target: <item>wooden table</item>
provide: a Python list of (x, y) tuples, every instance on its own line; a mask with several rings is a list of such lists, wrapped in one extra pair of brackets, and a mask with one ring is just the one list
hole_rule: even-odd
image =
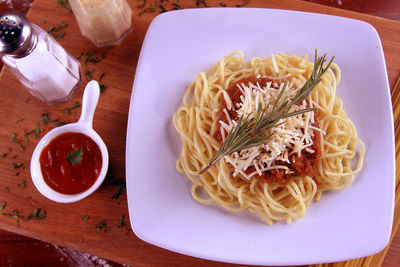
[[(66, 104), (47, 107), (30, 96), (11, 74), (8, 69), (3, 67), (0, 86), (2, 94), (0, 101), (0, 154), (8, 154), (0, 162), (0, 201), (6, 201), (5, 212), (12, 213), (15, 208), (24, 217), (38, 207), (47, 212), (47, 218), (41, 222), (33, 220), (17, 223), (15, 219), (0, 215), (0, 228), (8, 231), (0, 231), (0, 265), (20, 265), (24, 264), (66, 266), (77, 265), (100, 266), (105, 262), (90, 255), (96, 255), (122, 263), (138, 266), (171, 265), (183, 265), (190, 266), (202, 264), (208, 266), (227, 265), (181, 255), (155, 247), (144, 242), (133, 235), (128, 226), (121, 227), (120, 220), (123, 215), (125, 224), (129, 224), (125, 189), (117, 199), (112, 198), (119, 191), (118, 180), (124, 177), (124, 161), (125, 135), (130, 93), (137, 61), (144, 35), (151, 20), (158, 12), (138, 15), (141, 10), (136, 7), (143, 1), (128, 1), (135, 12), (133, 20), (135, 30), (119, 48), (96, 49), (87, 41), (81, 37), (73, 16), (67, 9), (57, 5), (57, 1), (36, 0), (27, 17), (44, 28), (59, 25), (63, 20), (69, 25), (65, 30), (66, 36), (58, 41), (77, 58), (84, 51), (106, 52), (107, 56), (101, 64), (82, 64), (83, 72), (93, 70), (93, 77), (97, 79), (102, 72), (106, 73), (102, 82), (108, 87), (101, 96), (95, 118), (94, 127), (104, 139), (110, 150), (110, 173), (102, 187), (91, 197), (75, 204), (63, 205), (50, 202), (38, 193), (31, 182), (29, 172), (29, 158), (38, 139), (29, 134), (29, 143), (25, 138), (25, 131), (38, 131), (37, 135), (41, 136), (55, 124), (45, 125), (41, 119), (41, 115), (49, 111), (51, 120), (59, 116), (61, 120), (73, 121), (80, 113), (80, 109), (74, 109), (69, 116), (64, 109), (70, 107), (74, 101), (81, 101), (82, 90), (78, 91), (73, 100)], [(304, 1), (292, 0), (272, 1), (250, 0), (248, 6), (289, 9), (340, 15), (368, 21), (373, 24), (381, 35), (387, 63), (390, 85), (393, 86), (400, 69), (400, 1), (395, 0), (379, 1), (312, 0)], [(400, 234), (396, 234), (392, 241), (384, 262), (385, 266), (395, 266), (400, 264)], [(24, 13), (29, 7), (30, 0), (8, 1), (0, 3), (0, 12), (12, 9)], [(180, 1), (182, 7), (196, 7), (195, 1)], [(102, 220), (106, 220), (107, 226), (99, 230), (95, 227)], [(229, 5), (233, 6), (246, 1), (225, 1)], [(211, 6), (218, 6), (221, 1), (205, 1)], [(400, 103), (396, 93), (393, 97), (393, 104)], [(17, 163), (22, 163), (21, 167), (15, 169)], [(109, 265), (119, 265), (108, 260)], [(326, 6), (321, 6), (309, 2), (320, 3)], [(370, 15), (383, 17), (387, 19), (368, 16)], [(364, 14), (350, 12), (345, 10), (360, 12)], [(82, 219), (86, 215), (90, 217), (86, 220)], [(75, 250), (86, 252), (91, 254), (80, 253)], [(17, 136), (11, 141), (14, 132)], [(39, 121), (39, 128), (35, 127)]]

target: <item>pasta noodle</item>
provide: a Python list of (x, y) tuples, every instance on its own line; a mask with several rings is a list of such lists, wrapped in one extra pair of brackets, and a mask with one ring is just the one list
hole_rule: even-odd
[[(231, 211), (240, 211), (247, 210), (259, 214), (268, 224), (285, 219), (289, 224), (293, 219), (305, 217), (307, 208), (313, 200), (319, 201), (324, 191), (345, 188), (353, 182), (355, 174), (361, 170), (365, 149), (364, 145), (357, 135), (356, 129), (344, 112), (342, 102), (335, 94), (336, 86), (340, 79), (340, 69), (334, 62), (321, 79), (308, 98), (294, 107), (294, 109), (313, 107), (318, 110), (284, 119), (280, 125), (271, 129), (270, 138), (266, 144), (233, 153), (220, 160), (206, 172), (199, 174), (207, 165), (220, 147), (229, 130), (236, 126), (238, 115), (255, 116), (256, 108), (261, 102), (265, 107), (272, 106), (282, 86), (287, 86), (285, 93), (289, 99), (308, 79), (313, 69), (313, 63), (309, 62), (307, 57), (279, 54), (266, 58), (254, 58), (245, 63), (242, 52), (233, 52), (220, 60), (206, 72), (199, 73), (184, 95), (182, 107), (178, 109), (173, 118), (174, 125), (183, 140), (181, 154), (176, 164), (177, 170), (186, 175), (193, 183), (191, 192), (194, 199), (201, 203), (215, 203)], [(293, 170), (295, 164), (304, 166), (304, 171)], [(234, 88), (240, 95), (235, 97), (230, 88)], [(283, 174), (283, 178), (275, 178), (273, 174)], [(310, 158), (308, 163), (299, 161), (303, 158)], [(306, 168), (312, 164), (311, 172)]]

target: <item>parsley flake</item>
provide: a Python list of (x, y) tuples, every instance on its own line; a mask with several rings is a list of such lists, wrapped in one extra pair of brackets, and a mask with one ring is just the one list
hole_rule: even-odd
[(101, 57), (96, 56), (95, 57), (94, 52), (88, 52), (85, 54), (85, 58), (86, 57), (84, 62), (85, 64), (89, 62), (93, 63), (97, 63), (104, 59), (106, 55), (106, 53), (105, 52), (101, 52)]
[(57, 32), (62, 29), (68, 26), (66, 23), (62, 22), (61, 22), (60, 26), (56, 27), (50, 27), (48, 31), (49, 34), (54, 38), (63, 38), (65, 35), (65, 33), (60, 33), (58, 34)]
[(77, 101), (75, 101), (73, 105), (74, 106), (68, 107), (70, 108), (65, 108), (64, 110), (69, 116), (71, 113), (71, 111), (75, 109), (80, 107), (81, 106), (79, 102)]
[(208, 3), (207, 5), (206, 0), (196, 0), (196, 6), (199, 7), (202, 5), (205, 7), (208, 7)]
[(108, 88), (109, 87), (103, 84), (99, 84), (100, 90), (101, 93), (105, 91), (104, 90)]
[(21, 167), (22, 165), (22, 163), (20, 162), (16, 163), (12, 163), (11, 166), (13, 169), (16, 169)]
[(88, 80), (91, 80), (92, 78), (93, 73), (95, 70), (96, 69), (88, 70), (88, 68), (85, 72), (85, 75)]
[(65, 8), (69, 10), (71, 10), (71, 8), (68, 0), (57, 0), (57, 5), (61, 7)]
[(1, 212), (0, 214), (4, 216), (7, 216), (17, 219), (16, 223), (19, 223), (20, 221), (20, 220), (19, 216), (11, 213), (7, 213)]
[(118, 228), (122, 228), (125, 227), (124, 217), (123, 214), (120, 218), (120, 226), (119, 224)]
[(83, 152), (82, 149), (82, 147), (79, 147), (74, 150), (69, 152), (68, 153), (65, 157), (66, 160), (72, 165), (77, 164), (81, 164)]
[(105, 228), (107, 224), (106, 224), (105, 220), (103, 220), (99, 222), (95, 227), (95, 229), (100, 230), (104, 228), (104, 226)]
[(120, 178), (113, 182), (113, 185), (120, 186), (119, 190), (112, 196), (112, 199), (117, 199), (119, 198), (121, 194), (123, 189), (126, 187), (126, 183), (123, 178)]
[(24, 222), (25, 221), (32, 219), (41, 220), (46, 218), (46, 213), (37, 208), (38, 209), (36, 209), (30, 214), (24, 218)]

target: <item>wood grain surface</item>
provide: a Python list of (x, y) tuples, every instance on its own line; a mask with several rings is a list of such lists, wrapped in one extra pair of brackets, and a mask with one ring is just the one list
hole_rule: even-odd
[[(71, 53), (78, 58), (82, 52), (106, 53), (105, 59), (98, 63), (84, 63), (85, 56), (81, 58), (84, 86), (88, 80), (85, 74), (93, 70), (92, 75), (95, 80), (105, 73), (101, 83), (108, 86), (101, 95), (94, 121), (94, 128), (103, 138), (109, 149), (110, 157), (110, 170), (105, 182), (95, 194), (80, 202), (68, 205), (51, 202), (39, 194), (31, 182), (29, 171), (30, 157), (37, 142), (48, 130), (56, 126), (56, 123), (43, 124), (42, 114), (48, 114), (49, 118), (64, 121), (75, 121), (80, 113), (80, 108), (74, 109), (68, 115), (65, 109), (71, 107), (75, 101), (81, 101), (83, 86), (69, 103), (48, 107), (32, 97), (18, 82), (6, 67), (2, 69), (0, 86), (2, 95), (0, 102), (0, 155), (6, 155), (0, 159), (0, 204), (3, 200), (7, 204), (2, 212), (13, 214), (16, 209), (22, 219), (38, 207), (47, 213), (46, 220), (19, 221), (9, 216), (0, 216), (0, 227), (9, 232), (0, 232), (0, 265), (19, 265), (27, 263), (38, 265), (71, 266), (79, 265), (94, 266), (105, 264), (96, 255), (121, 263), (138, 266), (176, 265), (187, 266), (199, 265), (210, 266), (227, 266), (228, 264), (218, 263), (177, 254), (148, 244), (137, 238), (129, 228), (129, 222), (125, 188), (117, 199), (113, 198), (120, 188), (117, 181), (124, 179), (125, 167), (125, 137), (130, 95), (136, 66), (143, 39), (149, 24), (159, 11), (137, 15), (143, 10), (136, 7), (144, 1), (129, 0), (135, 14), (133, 20), (134, 30), (119, 47), (97, 49), (81, 36), (73, 16), (69, 10), (58, 5), (57, 1), (35, 0), (28, 15), (30, 20), (44, 28), (57, 27), (63, 21), (69, 25), (64, 29), (65, 37), (57, 40)], [(363, 1), (364, 5), (350, 6), (358, 1), (312, 1), (339, 8), (339, 9), (296, 0), (271, 1), (251, 0), (247, 6), (288, 9), (331, 14), (364, 20), (372, 24), (381, 36), (387, 64), (390, 85), (393, 86), (396, 78), (400, 71), (400, 32), (399, 1)], [(400, 235), (395, 235), (383, 264), (387, 266), (395, 266), (400, 264)], [(182, 8), (196, 7), (196, 1), (180, 1)], [(44, 258), (35, 253), (33, 247), (38, 251), (48, 250), (50, 257)], [(20, 5), (20, 10), (29, 6), (27, 1), (14, 1), (15, 5)], [(231, 7), (246, 1), (225, 1)], [(209, 6), (219, 6), (221, 1), (207, 1)], [(96, 229), (97, 224), (104, 220), (107, 225), (101, 229)], [(393, 98), (394, 107), (398, 107), (400, 99)], [(29, 239), (11, 234), (10, 232), (33, 238)], [(362, 12), (366, 14), (351, 12), (342, 8)], [(126, 226), (121, 227), (121, 216)], [(400, 137), (396, 127), (396, 140)], [(25, 245), (15, 246), (19, 241)], [(111, 265), (119, 265), (112, 262), (105, 262)], [(45, 241), (49, 243), (38, 242), (34, 239)], [(387, 18), (376, 17), (383, 14)], [(399, 120), (397, 111), (395, 121)], [(15, 168), (20, 162), (22, 167)], [(82, 219), (87, 214), (88, 220)], [(25, 134), (33, 130), (33, 134)], [(13, 245), (19, 249), (12, 249)]]

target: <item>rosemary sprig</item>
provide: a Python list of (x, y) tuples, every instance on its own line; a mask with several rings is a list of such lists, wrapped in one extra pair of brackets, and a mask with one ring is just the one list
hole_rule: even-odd
[(246, 116), (241, 115), (237, 123), (237, 126), (231, 129), (223, 143), (219, 149), (205, 168), (198, 173), (202, 174), (208, 170), (214, 164), (225, 156), (237, 151), (247, 148), (259, 145), (264, 144), (271, 135), (267, 135), (266, 131), (271, 128), (282, 124), (281, 119), (282, 119), (316, 110), (313, 108), (308, 108), (293, 112), (289, 112), (291, 107), (301, 102), (307, 98), (315, 87), (321, 80), (322, 75), (328, 70), (334, 58), (334, 56), (324, 68), (324, 64), (326, 60), (326, 54), (318, 58), (317, 51), (315, 51), (315, 57), (314, 66), (310, 77), (298, 91), (294, 97), (290, 100), (286, 97), (282, 98), (287, 86), (286, 82), (280, 91), (277, 98), (274, 103), (271, 111), (267, 112), (266, 108), (263, 108), (261, 103), (258, 105), (256, 117), (251, 117), (250, 113)]

